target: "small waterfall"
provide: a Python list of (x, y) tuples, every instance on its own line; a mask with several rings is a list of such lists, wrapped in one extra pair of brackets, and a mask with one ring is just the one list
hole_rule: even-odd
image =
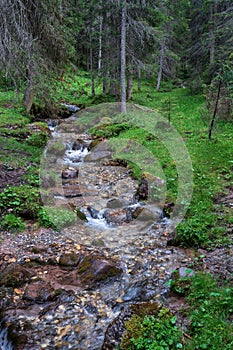
[(79, 109), (81, 108), (76, 105), (71, 104), (61, 103), (61, 105), (67, 108), (69, 112), (74, 113), (75, 113), (79, 110), (81, 110)]
[(86, 216), (88, 221), (88, 226), (92, 226), (101, 229), (101, 228), (104, 229), (109, 228), (109, 226), (104, 216), (104, 212), (107, 210), (105, 209), (98, 211), (92, 208), (88, 207), (86, 212), (85, 213)]
[(0, 323), (0, 349), (3, 350), (13, 350), (13, 348), (12, 344), (8, 338), (8, 333), (7, 328), (3, 327), (2, 328)]
[(88, 147), (85, 145), (83, 145), (79, 148), (81, 149), (72, 149), (72, 144), (70, 147), (66, 150), (65, 155), (63, 159), (63, 163), (66, 165), (77, 165), (77, 163), (81, 163), (89, 152)]

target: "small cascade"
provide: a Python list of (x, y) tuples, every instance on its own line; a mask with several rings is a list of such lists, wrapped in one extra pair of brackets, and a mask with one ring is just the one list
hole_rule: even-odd
[(81, 108), (76, 105), (71, 104), (61, 103), (61, 105), (67, 108), (69, 112), (74, 113), (75, 113), (80, 110), (80, 109)]
[(88, 145), (80, 145), (80, 148), (78, 149), (74, 149), (73, 144), (69, 144), (68, 147), (68, 148), (65, 153), (65, 155), (63, 159), (63, 163), (66, 165), (78, 165), (78, 164), (83, 162), (84, 159), (89, 152), (88, 147)]
[(7, 328), (3, 327), (2, 328), (0, 324), (0, 349), (3, 350), (13, 350), (13, 348), (12, 344), (8, 338), (8, 333)]
[(87, 207), (87, 210), (85, 210), (85, 214), (88, 222), (87, 223), (88, 226), (97, 227), (95, 228), (102, 229), (100, 228), (105, 229), (109, 227), (109, 225), (106, 220), (104, 216), (106, 209), (105, 209), (98, 211), (91, 207)]
[(58, 125), (58, 120), (54, 119), (49, 119), (48, 121), (47, 119), (47, 124), (51, 132), (52, 133), (53, 133)]

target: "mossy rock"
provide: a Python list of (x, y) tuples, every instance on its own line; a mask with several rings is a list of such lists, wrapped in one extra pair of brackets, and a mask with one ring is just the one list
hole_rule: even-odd
[(100, 140), (102, 139), (98, 138), (96, 139), (92, 141), (91, 140), (91, 144), (90, 142), (88, 149), (89, 147), (89, 150), (91, 150), (97, 146), (98, 146), (98, 144), (102, 141)]
[(0, 285), (4, 285), (6, 287), (11, 287), (15, 288), (23, 286), (26, 282), (28, 282), (31, 276), (31, 273), (26, 269), (22, 266), (16, 263), (8, 266), (0, 272)]
[(80, 256), (74, 253), (64, 253), (66, 254), (62, 254), (59, 260), (59, 265), (62, 267), (73, 267), (77, 266), (80, 261)]
[(86, 216), (80, 209), (76, 209), (76, 213), (78, 218), (83, 221), (87, 221), (87, 217)]
[(147, 315), (157, 315), (161, 307), (158, 303), (154, 302), (145, 302), (141, 303), (135, 304), (130, 305), (130, 310), (131, 308), (132, 313), (143, 317)]
[(49, 143), (49, 145), (47, 149), (47, 154), (49, 155), (51, 154), (53, 156), (63, 156), (65, 152), (66, 149), (64, 144), (62, 142), (56, 141), (54, 142)]
[[(8, 327), (8, 337), (11, 341), (14, 348), (15, 349), (23, 349), (23, 348), (28, 342), (28, 338), (26, 334), (26, 330), (24, 333), (21, 333), (21, 329), (20, 325), (15, 322), (12, 322)], [(24, 328), (26, 328), (26, 326), (24, 323)]]
[(98, 283), (103, 282), (111, 278), (118, 276), (123, 272), (122, 268), (118, 266), (117, 262), (113, 261), (108, 261), (105, 257), (98, 255), (94, 255), (90, 254), (90, 255), (85, 256), (78, 266), (77, 274), (81, 282), (86, 285), (92, 286)]
[(171, 277), (172, 279), (170, 288), (171, 292), (173, 292), (181, 296), (183, 296), (187, 295), (191, 285), (191, 278), (194, 274), (194, 271), (191, 269), (183, 267), (181, 267), (173, 272)]

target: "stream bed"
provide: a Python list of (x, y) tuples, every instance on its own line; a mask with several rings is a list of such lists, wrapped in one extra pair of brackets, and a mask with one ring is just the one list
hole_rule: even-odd
[[(93, 146), (93, 140), (90, 134), (82, 132), (78, 133), (70, 127), (70, 121), (76, 121), (74, 116), (59, 127), (55, 127), (56, 123), (50, 123), (52, 136), (45, 152), (45, 158), (42, 162), (42, 195), (44, 203), (48, 208), (67, 210), (77, 213), (75, 222), (67, 224), (57, 232), (51, 229), (38, 229), (29, 227), (27, 232), (18, 235), (13, 242), (7, 233), (0, 252), (6, 264), (5, 272), (14, 263), (14, 271), (19, 269), (20, 276), (26, 276), (20, 284), (15, 286), (11, 304), (5, 315), (7, 321), (16, 325), (21, 345), (15, 345), (15, 349), (35, 350), (44, 349), (61, 349), (100, 350), (103, 346), (107, 349), (114, 349), (120, 339), (112, 339), (112, 346), (104, 344), (109, 325), (131, 304), (146, 302), (165, 303), (168, 290), (166, 282), (170, 279), (172, 271), (182, 266), (188, 266), (194, 257), (178, 247), (168, 247), (167, 242), (173, 234), (173, 224), (169, 219), (164, 217), (161, 203), (147, 200), (137, 180), (133, 179), (127, 166), (115, 158), (107, 140), (103, 140)], [(1, 333), (1, 350), (13, 349), (7, 340), (6, 328)]]

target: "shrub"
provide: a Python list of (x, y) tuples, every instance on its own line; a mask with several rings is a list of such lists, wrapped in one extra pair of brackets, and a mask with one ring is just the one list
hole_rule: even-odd
[(45, 132), (41, 132), (33, 134), (26, 140), (27, 144), (28, 144), (32, 146), (41, 148), (45, 146), (47, 142), (49, 137), (47, 133)]
[(41, 201), (40, 197), (39, 190), (31, 186), (25, 185), (21, 185), (23, 186), (7, 187), (0, 195), (0, 209), (3, 214), (7, 214), (10, 210), (13, 214), (30, 218), (36, 218), (39, 210), (41, 206)]

